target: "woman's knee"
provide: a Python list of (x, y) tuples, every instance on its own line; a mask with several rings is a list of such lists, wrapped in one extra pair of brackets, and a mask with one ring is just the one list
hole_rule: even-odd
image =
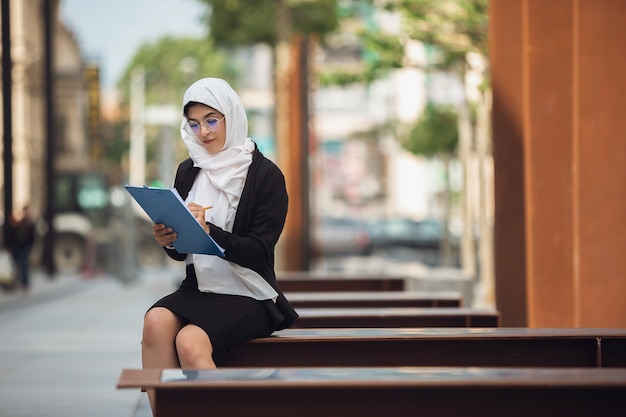
[(187, 325), (180, 330), (176, 336), (175, 342), (179, 359), (182, 367), (215, 367), (212, 358), (213, 349), (210, 339), (204, 330), (197, 326), (193, 325)]
[(167, 339), (173, 341), (181, 327), (181, 323), (177, 316), (168, 309), (160, 307), (156, 307), (151, 309), (145, 314), (144, 319), (142, 342), (145, 345), (153, 344), (160, 340)]

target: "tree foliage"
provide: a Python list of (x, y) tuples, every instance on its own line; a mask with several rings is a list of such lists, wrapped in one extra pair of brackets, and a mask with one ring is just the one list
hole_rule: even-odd
[(488, 0), (352, 0), (346, 2), (341, 10), (343, 19), (358, 18), (365, 19), (364, 15), (371, 12), (374, 7), (401, 15), (401, 24), (396, 33), (385, 33), (377, 24), (364, 24), (357, 33), (363, 49), (364, 63), (360, 71), (333, 71), (322, 74), (322, 84), (336, 84), (343, 85), (356, 82), (369, 83), (386, 75), (393, 69), (410, 66), (420, 66), (406, 55), (407, 47), (411, 41), (418, 41), (437, 51), (435, 59), (428, 63), (426, 70), (448, 70), (465, 71), (467, 64), (466, 60), (468, 52), (477, 52), (484, 56), (488, 55)]
[(214, 47), (210, 40), (185, 37), (177, 37), (165, 36), (151, 43), (145, 43), (141, 45), (126, 68), (118, 83), (124, 102), (128, 103), (132, 70), (142, 67), (145, 72), (145, 104), (180, 104), (183, 92), (196, 79), (210, 76), (231, 79), (235, 77), (235, 71), (229, 64), (226, 54)]
[(394, 35), (390, 35), (378, 32), (362, 31), (359, 34), (361, 44), (360, 46), (363, 60), (361, 65), (355, 70), (354, 68), (349, 71), (341, 69), (328, 69), (320, 73), (320, 84), (324, 86), (333, 85), (347, 85), (357, 83), (362, 83), (369, 84), (388, 75), (390, 71), (403, 67), (402, 59), (404, 46), (399, 38)]
[(453, 57), (462, 57), (468, 52), (477, 52), (487, 56), (488, 48), (487, 40), (488, 34), (488, 0), (384, 0), (379, 2), (386, 10), (399, 11), (404, 16), (405, 22), (411, 22), (403, 27), (408, 37), (434, 46)]
[[(217, 44), (233, 46), (260, 43), (275, 45), (278, 38), (278, 30), (283, 23), (280, 21), (279, 10), (280, 1), (274, 0), (199, 0), (209, 6), (209, 10), (204, 19), (210, 29), (210, 36)], [(336, 29), (338, 23), (337, 6), (337, 0), (307, 0), (291, 1), (283, 0), (287, 8), (291, 23), (290, 30), (295, 33), (323, 35)]]
[(418, 121), (404, 140), (403, 147), (412, 153), (431, 157), (441, 155), (451, 156), (455, 152), (458, 142), (457, 113), (452, 109), (445, 106), (436, 106), (432, 104), (428, 104)]

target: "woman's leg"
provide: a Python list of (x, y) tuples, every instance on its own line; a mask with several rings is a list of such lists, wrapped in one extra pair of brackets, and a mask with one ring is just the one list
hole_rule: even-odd
[(215, 369), (216, 365), (212, 357), (213, 349), (211, 341), (206, 332), (201, 328), (192, 324), (187, 324), (179, 331), (176, 337), (175, 344), (181, 368), (196, 369)]
[[(160, 307), (154, 307), (147, 312), (144, 318), (144, 323), (142, 341), (142, 358), (143, 368), (179, 368), (179, 363), (175, 347), (175, 340), (177, 334), (183, 326), (182, 322), (176, 315), (166, 308)], [(153, 390), (148, 390), (148, 395), (152, 409), (153, 414), (155, 413), (154, 406), (154, 394)]]

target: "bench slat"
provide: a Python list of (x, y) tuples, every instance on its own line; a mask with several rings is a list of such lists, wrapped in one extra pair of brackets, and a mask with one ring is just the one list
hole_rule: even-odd
[(142, 386), (155, 389), (157, 416), (168, 417), (184, 415), (188, 417), (205, 416), (209, 409), (213, 415), (246, 416), (352, 416), (374, 417), (383, 415), (414, 416), (417, 410), (424, 415), (505, 416), (552, 416), (557, 415), (580, 416), (624, 415), (626, 411), (626, 369), (478, 368), (260, 368), (222, 369), (188, 373), (196, 379), (161, 383), (160, 378), (136, 376), (144, 371), (134, 370), (132, 380), (145, 382), (141, 385), (126, 383), (130, 370), (123, 371), (117, 388), (138, 388)]
[(294, 308), (344, 308), (349, 307), (364, 308), (399, 307), (462, 307), (462, 294), (454, 291), (384, 291), (370, 292), (362, 291), (360, 292), (299, 292), (285, 293), (286, 297)]
[(284, 292), (323, 292), (340, 291), (344, 292), (357, 291), (401, 291), (406, 290), (406, 277), (372, 276), (352, 275), (338, 274), (333, 276), (329, 275), (292, 274), (288, 275), (280, 274), (277, 277), (279, 287)]
[(503, 328), (441, 328), (399, 329), (387, 328), (363, 329), (288, 329), (277, 332), (271, 337), (252, 340), (232, 348), (222, 366), (446, 366), (536, 367), (540, 366), (563, 367), (626, 367), (626, 329), (585, 329), (579, 328), (561, 329)]
[(496, 310), (484, 310), (458, 307), (460, 308), (343, 308), (339, 309), (321, 308), (306, 308), (296, 309), (300, 317), (293, 323), (292, 328), (362, 328), (385, 327), (499, 327), (500, 315)]

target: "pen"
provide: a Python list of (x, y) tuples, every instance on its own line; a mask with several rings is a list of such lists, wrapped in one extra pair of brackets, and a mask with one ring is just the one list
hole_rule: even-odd
[(210, 209), (213, 207), (210, 205), (203, 207), (203, 210), (207, 211), (205, 210)]

